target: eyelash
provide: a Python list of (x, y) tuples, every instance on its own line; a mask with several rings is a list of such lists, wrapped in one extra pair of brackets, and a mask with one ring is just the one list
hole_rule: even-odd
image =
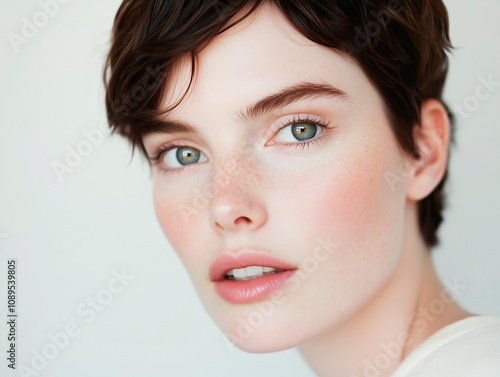
[(150, 159), (153, 163), (153, 165), (159, 164), (161, 159), (165, 153), (166, 153), (173, 149), (187, 146), (189, 146), (185, 144), (181, 145), (171, 142), (169, 142), (164, 144), (157, 149), (155, 151)]
[[(287, 148), (294, 147), (304, 149), (312, 145), (316, 145), (323, 140), (325, 130), (334, 128), (328, 122), (318, 119), (313, 119), (309, 116), (298, 116), (296, 115), (281, 125), (274, 127), (273, 133), (275, 137), (279, 132), (287, 127), (297, 123), (308, 123), (313, 124), (319, 127), (323, 130), (320, 135), (305, 141), (299, 141), (292, 143), (286, 143), (272, 144), (276, 147), (281, 148)], [(172, 142), (168, 142), (159, 147), (153, 154), (153, 155), (150, 159), (154, 165), (159, 165), (161, 160), (165, 153), (166, 153), (173, 149), (182, 147), (191, 146), (185, 143), (179, 144)], [(183, 169), (182, 168), (170, 169), (172, 168), (167, 169), (163, 168), (162, 171), (167, 172), (176, 172)]]
[(314, 144), (315, 145), (322, 141), (325, 135), (323, 135), (325, 130), (334, 128), (327, 122), (323, 120), (306, 115), (295, 115), (292, 119), (286, 120), (284, 124), (275, 127), (275, 131), (274, 129), (273, 132), (275, 136), (282, 130), (291, 125), (299, 123), (309, 123), (317, 126), (321, 128), (323, 132), (318, 136), (316, 136), (311, 139), (304, 141), (299, 141), (291, 143), (286, 143), (272, 144), (279, 148), (287, 148), (294, 147), (304, 149)]

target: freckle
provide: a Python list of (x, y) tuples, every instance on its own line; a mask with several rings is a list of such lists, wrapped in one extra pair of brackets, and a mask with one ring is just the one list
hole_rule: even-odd
[(262, 190), (264, 181), (260, 170), (256, 164), (251, 152), (244, 149), (230, 153), (224, 153), (218, 156), (216, 159), (217, 170), (214, 175), (214, 183), (228, 186), (239, 189), (247, 187), (250, 189)]

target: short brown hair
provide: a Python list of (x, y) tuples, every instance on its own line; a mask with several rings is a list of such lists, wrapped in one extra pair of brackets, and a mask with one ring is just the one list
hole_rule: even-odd
[[(142, 139), (143, 135), (158, 129), (160, 117), (181, 102), (182, 98), (171, 109), (159, 109), (167, 84), (172, 76), (173, 66), (181, 57), (190, 56), (192, 64), (191, 86), (196, 67), (197, 52), (218, 35), (243, 19), (264, 3), (273, 3), (296, 29), (311, 41), (351, 56), (363, 70), (377, 89), (384, 101), (391, 126), (398, 142), (404, 151), (418, 158), (414, 140), (414, 129), (420, 122), (420, 110), (423, 100), (433, 98), (443, 102), (442, 93), (448, 69), (447, 51), (451, 48), (448, 30), (448, 15), (442, 0), (311, 0), (291, 1), (269, 0), (124, 0), (117, 13), (114, 25), (112, 44), (105, 67), (106, 103), (108, 121), (113, 130), (128, 138), (134, 148), (138, 147), (146, 154)], [(443, 189), (447, 176), (447, 170), (442, 180), (430, 195), (419, 202), (419, 222), (421, 233), (427, 245), (432, 246), (438, 243), (437, 230), (443, 219), (444, 197)], [(251, 4), (251, 9), (231, 25), (227, 24), (236, 14)], [(453, 115), (448, 111), (450, 121)]]

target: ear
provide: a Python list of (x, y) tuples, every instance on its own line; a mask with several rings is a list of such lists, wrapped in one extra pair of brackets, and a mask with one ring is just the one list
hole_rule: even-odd
[(450, 124), (448, 115), (446, 109), (442, 103), (434, 99), (428, 99), (423, 102), (421, 108), (421, 121), (420, 126), (415, 128), (415, 134), (414, 138), (419, 158), (414, 157), (412, 172), (407, 190), (407, 198), (415, 201), (419, 201), (430, 194), (443, 178), (447, 167), (449, 142), (450, 136)]

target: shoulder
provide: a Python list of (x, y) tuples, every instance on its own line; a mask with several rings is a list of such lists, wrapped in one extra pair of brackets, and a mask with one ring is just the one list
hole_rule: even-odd
[(461, 377), (470, 376), (481, 377), (500, 376), (500, 318), (484, 316), (474, 316), (456, 322), (445, 327), (433, 335), (419, 346), (404, 360), (391, 377), (408, 377), (412, 376), (427, 377), (437, 377), (448, 376)]

